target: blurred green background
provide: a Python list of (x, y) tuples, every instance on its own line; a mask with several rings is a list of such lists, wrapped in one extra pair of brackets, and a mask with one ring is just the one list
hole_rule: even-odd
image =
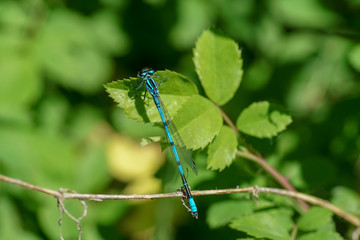
[[(195, 72), (192, 57), (196, 40), (205, 29), (215, 27), (237, 42), (242, 51), (244, 74), (241, 86), (235, 97), (222, 108), (234, 122), (243, 108), (255, 101), (266, 100), (283, 105), (295, 118), (289, 129), (275, 139), (261, 141), (248, 138), (255, 148), (300, 191), (329, 200), (348, 211), (360, 216), (360, 80), (360, 1), (282, 0), (257, 1), (249, 0), (95, 0), (53, 1), (27, 0), (12, 1), (0, 0), (0, 173), (51, 189), (68, 188), (81, 193), (106, 193), (119, 194), (171, 192), (181, 186), (173, 163), (167, 161), (156, 143), (139, 149), (140, 138), (163, 135), (162, 129), (131, 121), (114, 103), (105, 92), (103, 84), (114, 80), (132, 77), (144, 67), (177, 71), (193, 80), (203, 93)], [(125, 202), (121, 201), (88, 202), (88, 215), (82, 222), (84, 239), (235, 239), (244, 235), (227, 227), (213, 228), (208, 224), (207, 212), (215, 202), (232, 198), (228, 196), (195, 197), (199, 210), (199, 220), (192, 219), (190, 213), (186, 212), (179, 199)], [(0, 183), (0, 239), (59, 239), (58, 214), (55, 198), (5, 183)], [(280, 187), (274, 180), (257, 166), (241, 159), (222, 172), (206, 171), (206, 150), (197, 152), (195, 156), (201, 177), (191, 177), (190, 184), (193, 189), (215, 189), (254, 185)], [(74, 222), (64, 217), (62, 233), (65, 239), (75, 239), (78, 233)], [(342, 220), (336, 219), (338, 233), (348, 237), (352, 227)], [(64, 202), (73, 215), (81, 215), (82, 207), (76, 200)]]

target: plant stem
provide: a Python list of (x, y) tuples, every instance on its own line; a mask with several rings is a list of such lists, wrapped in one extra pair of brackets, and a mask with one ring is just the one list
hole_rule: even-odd
[[(328, 209), (340, 217), (357, 227), (360, 228), (360, 219), (356, 216), (347, 212), (325, 200), (309, 195), (297, 192), (281, 189), (260, 187), (252, 186), (254, 187), (226, 189), (209, 190), (195, 191), (191, 191), (193, 196), (200, 196), (219, 195), (241, 193), (252, 193), (256, 198), (260, 194), (274, 194), (286, 196), (302, 200)], [(1, 181), (16, 185), (32, 190), (44, 193), (55, 197), (60, 202), (66, 199), (93, 200), (91, 201), (116, 200), (134, 200), (149, 199), (172, 198), (178, 197), (183, 198), (185, 197), (181, 191), (172, 193), (154, 194), (149, 194), (137, 195), (139, 194), (125, 195), (99, 194), (80, 194), (70, 190), (61, 189), (57, 191), (45, 188), (12, 178), (0, 174), (0, 181)]]
[[(284, 177), (276, 170), (266, 162), (264, 158), (244, 140), (234, 124), (231, 120), (226, 114), (219, 106), (215, 104), (215, 105), (220, 111), (225, 121), (240, 139), (241, 139), (249, 153), (240, 151), (237, 151), (237, 156), (250, 160), (258, 164), (259, 165), (272, 176), (273, 176), (276, 181), (282, 186), (286, 189), (290, 190), (291, 191), (296, 191), (296, 189), (290, 184), (288, 180)], [(310, 209), (309, 208), (308, 204), (305, 202), (299, 199), (298, 201), (301, 206), (306, 210)]]

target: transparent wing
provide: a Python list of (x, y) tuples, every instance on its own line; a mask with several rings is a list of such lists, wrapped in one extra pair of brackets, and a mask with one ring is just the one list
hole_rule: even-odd
[(165, 119), (171, 135), (176, 148), (177, 149), (180, 160), (180, 162), (183, 166), (185, 169), (187, 165), (188, 166), (193, 170), (196, 175), (197, 175), (197, 168), (195, 163), (184, 143), (173, 122), (170, 115), (160, 97), (158, 95), (158, 100), (162, 109)]

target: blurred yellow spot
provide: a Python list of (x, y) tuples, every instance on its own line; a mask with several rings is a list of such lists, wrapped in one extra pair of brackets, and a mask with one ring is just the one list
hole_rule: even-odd
[[(159, 193), (159, 192), (161, 189), (161, 180), (159, 179), (147, 177), (148, 178), (141, 178), (129, 184), (123, 191), (124, 194), (132, 194), (136, 193), (137, 194), (152, 194)], [(133, 203), (140, 203), (140, 201), (133, 201)]]
[[(138, 191), (147, 192), (143, 189), (148, 188), (149, 192), (153, 187), (157, 188), (161, 185), (156, 179), (152, 178), (164, 162), (165, 157), (161, 150), (160, 145), (156, 143), (151, 143), (141, 148), (139, 143), (127, 137), (115, 135), (110, 138), (107, 150), (107, 158), (109, 170), (112, 176), (117, 179), (124, 182), (136, 182), (128, 187), (134, 191), (131, 193), (141, 193)], [(144, 185), (140, 186), (139, 182)], [(148, 186), (152, 184), (152, 187)]]

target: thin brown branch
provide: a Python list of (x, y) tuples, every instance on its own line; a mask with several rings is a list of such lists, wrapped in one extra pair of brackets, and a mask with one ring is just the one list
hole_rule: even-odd
[(48, 195), (51, 195), (57, 198), (61, 198), (63, 196), (57, 191), (53, 191), (55, 190), (48, 189), (35, 185), (29, 183), (16, 179), (8, 177), (4, 175), (0, 174), (0, 181), (6, 182), (23, 187), (29, 189), (37, 191), (42, 192)]
[(221, 108), (221, 107), (214, 103), (214, 105), (218, 108), (221, 113), (222, 116), (224, 120), (229, 126), (240, 140), (241, 140), (242, 144), (246, 147), (248, 151), (256, 155), (260, 156), (260, 155), (251, 145), (247, 143), (240, 133), (235, 125), (227, 115)]
[(238, 137), (240, 137), (240, 134), (233, 122), (231, 120), (222, 109), (218, 105), (214, 103), (214, 105), (218, 108), (222, 115), (222, 118), (223, 116), (225, 122), (227, 123), (237, 136)]
[[(253, 154), (240, 151), (237, 151), (237, 156), (245, 158), (254, 162), (261, 166), (261, 167), (271, 175), (272, 175), (277, 182), (286, 189), (287, 189), (293, 192), (297, 192), (297, 190), (289, 183), (288, 179), (283, 176), (276, 170), (271, 166), (260, 156), (255, 155)], [(298, 199), (298, 201), (305, 209), (309, 209), (309, 208), (308, 204), (300, 199)]]
[[(273, 176), (276, 181), (282, 186), (286, 189), (287, 189), (291, 191), (296, 191), (296, 189), (290, 184), (288, 180), (284, 177), (276, 170), (265, 161), (265, 159), (244, 140), (236, 127), (229, 117), (226, 114), (219, 106), (215, 104), (215, 105), (220, 111), (225, 121), (242, 141), (245, 146), (249, 152), (249, 153), (239, 151), (237, 152), (237, 156), (243, 157), (247, 159), (251, 160), (255, 162), (259, 165), (272, 176)], [(299, 204), (305, 209), (308, 210), (309, 208), (308, 204), (300, 199), (298, 199)]]
[(358, 227), (360, 226), (360, 218), (352, 214), (346, 212), (340, 208), (323, 199), (309, 195), (297, 192), (290, 191), (281, 189), (267, 188), (259, 188), (259, 192), (266, 193), (271, 193), (290, 197), (303, 200), (314, 205), (317, 205), (328, 209), (333, 212), (333, 213), (346, 220), (354, 225)]
[[(360, 228), (360, 219), (354, 215), (347, 212), (325, 200), (309, 195), (292, 191), (280, 189), (252, 186), (254, 187), (241, 188), (225, 189), (213, 190), (191, 191), (194, 196), (200, 196), (217, 195), (241, 193), (250, 193), (257, 197), (260, 194), (274, 194), (286, 196), (293, 198), (302, 200), (311, 203), (311, 204), (321, 206), (330, 210), (330, 211), (354, 225)], [(124, 200), (147, 199), (172, 198), (180, 197), (182, 198), (185, 196), (180, 192), (157, 194), (149, 194), (139, 195), (135, 194), (131, 195), (118, 195), (96, 194), (80, 194), (62, 190), (56, 191), (31, 184), (18, 180), (0, 174), (0, 181), (2, 181), (17, 185), (22, 187), (41, 192), (62, 200), (68, 199), (91, 200), (95, 201), (110, 200)]]
[(353, 230), (352, 236), (352, 240), (356, 240), (360, 239), (360, 227), (358, 227), (354, 232)]

